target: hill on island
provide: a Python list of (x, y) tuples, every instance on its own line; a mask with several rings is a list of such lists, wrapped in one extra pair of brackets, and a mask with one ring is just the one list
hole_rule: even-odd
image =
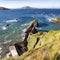
[(11, 10), (9, 9), (4, 7), (0, 7), (0, 10)]
[(28, 6), (25, 6), (20, 9), (36, 9), (36, 8)]

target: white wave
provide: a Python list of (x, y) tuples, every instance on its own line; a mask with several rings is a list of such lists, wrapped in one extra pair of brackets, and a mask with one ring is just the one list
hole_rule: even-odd
[(47, 18), (50, 16), (47, 15), (43, 15)]
[(26, 39), (24, 38), (26, 37), (22, 37), (22, 40)]
[(2, 50), (1, 46), (0, 49), (1, 50)]
[(0, 55), (2, 52), (2, 48), (0, 46)]
[[(46, 19), (50, 22), (52, 22), (52, 20), (57, 16), (55, 14), (51, 14), (49, 15), (45, 15)], [(50, 17), (50, 15), (51, 15), (51, 16)]]
[(4, 26), (3, 25), (2, 29), (5, 30), (8, 28)]
[(21, 31), (25, 32), (27, 29), (26, 28)]
[(27, 24), (23, 24), (20, 26), (27, 26)]
[(49, 22), (53, 22), (51, 20), (53, 19), (48, 19)]
[(40, 30), (42, 30), (42, 28), (37, 28)]
[(1, 29), (6, 30), (9, 26), (10, 24), (7, 24), (1, 27), (3, 28)]
[(35, 29), (40, 30), (42, 30), (41, 26), (40, 28), (36, 27), (35, 27)]
[(20, 25), (22, 26), (26, 26), (30, 25), (33, 21)]
[(19, 21), (15, 19), (13, 20), (7, 20), (6, 23), (12, 22), (16, 22)]
[(11, 40), (3, 42), (3, 44), (6, 44), (11, 42), (13, 40)]
[(55, 18), (57, 16), (55, 14), (51, 14), (51, 16)]
[(25, 38), (25, 33), (23, 33), (21, 35), (23, 41)]
[(21, 36), (25, 36), (25, 33), (22, 33)]
[(2, 50), (0, 50), (0, 55), (2, 52)]
[(52, 22), (53, 18), (51, 17), (49, 17), (47, 18), (49, 22)]

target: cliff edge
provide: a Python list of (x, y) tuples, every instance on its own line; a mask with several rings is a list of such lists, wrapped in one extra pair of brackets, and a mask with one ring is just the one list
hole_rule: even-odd
[(54, 30), (47, 32), (42, 32), (44, 33), (40, 32), (39, 32), (35, 34), (33, 34), (28, 36), (28, 41), (27, 48), (28, 46), (28, 51), (24, 53), (20, 56), (16, 58), (11, 58), (13, 57), (3, 59), (6, 60), (60, 60), (60, 30), (56, 31), (52, 31)]

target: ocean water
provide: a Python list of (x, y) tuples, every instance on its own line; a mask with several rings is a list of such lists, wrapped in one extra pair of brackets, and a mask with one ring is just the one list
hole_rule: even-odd
[[(30, 25), (34, 18), (35, 20), (35, 18), (38, 20), (39, 26), (38, 28), (40, 29), (37, 31), (43, 31), (56, 30), (60, 30), (60, 24), (53, 23), (52, 20), (54, 18), (59, 17), (60, 19), (60, 9), (16, 9), (12, 10), (1, 10), (0, 13), (0, 47), (2, 48), (3, 52), (5, 48), (4, 48), (5, 46), (7, 50), (7, 45), (9, 45), (11, 43), (15, 43), (17, 41), (22, 41), (24, 38), (24, 34), (25, 36), (24, 31), (25, 30), (26, 30), (29, 25)], [(1, 51), (2, 55), (4, 55), (4, 52), (2, 53)], [(16, 20), (17, 19), (19, 20)]]

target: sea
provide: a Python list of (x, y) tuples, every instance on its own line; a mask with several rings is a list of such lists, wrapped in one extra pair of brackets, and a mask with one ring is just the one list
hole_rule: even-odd
[(6, 54), (4, 53), (7, 53), (8, 46), (11, 44), (13, 44), (17, 42), (18, 41), (23, 41), (24, 39), (25, 33), (24, 32), (32, 22), (34, 19), (37, 19), (39, 24), (38, 30), (36, 30), (41, 32), (42, 31), (58, 30), (60, 30), (60, 24), (54, 23), (52, 21), (53, 19), (58, 17), (59, 19), (60, 17), (60, 9), (12, 9), (10, 10), (0, 10), (0, 57), (2, 57)]

